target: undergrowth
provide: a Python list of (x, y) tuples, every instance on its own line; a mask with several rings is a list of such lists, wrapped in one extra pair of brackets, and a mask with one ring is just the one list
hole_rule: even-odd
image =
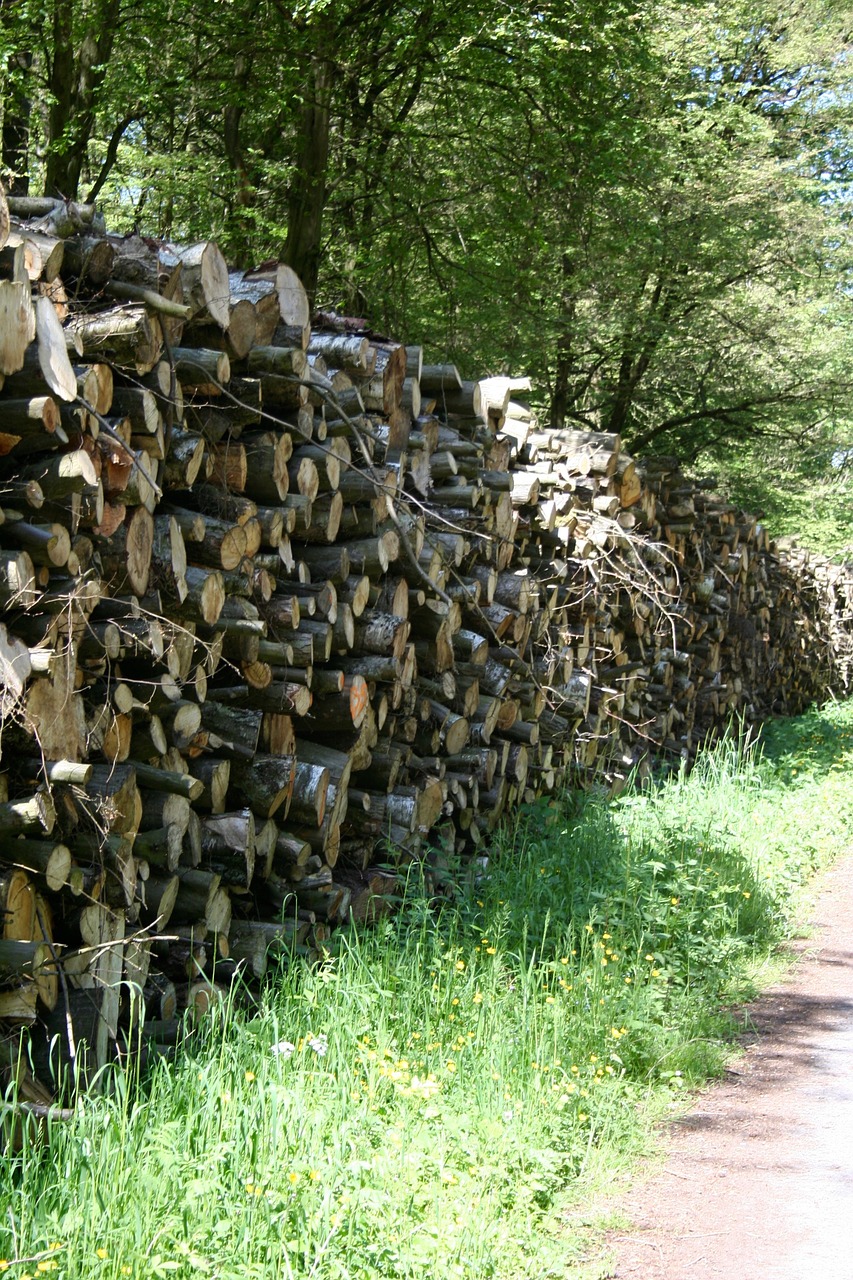
[(43, 1138), (33, 1130), (0, 1171), (0, 1264), (11, 1277), (179, 1277), (256, 1278), (496, 1277), (504, 1280), (565, 1275), (576, 1243), (559, 1211), (594, 1178), (605, 1178), (647, 1145), (651, 1121), (683, 1090), (720, 1071), (736, 1018), (729, 1010), (752, 991), (755, 974), (797, 923), (799, 890), (845, 846), (851, 830), (853, 706), (835, 706), (768, 729), (762, 754), (735, 736), (701, 756), (693, 773), (607, 805), (577, 795), (531, 807), (499, 835), (488, 859), (462, 873), (453, 902), (429, 902), (413, 883), (398, 915), (370, 932), (344, 932), (323, 964), (283, 963), (256, 1003), (236, 990), (232, 1007), (186, 1038), (173, 1062), (160, 1061), (140, 1075), (114, 1073), (101, 1095), (81, 1101), (71, 1122), (51, 1121)]

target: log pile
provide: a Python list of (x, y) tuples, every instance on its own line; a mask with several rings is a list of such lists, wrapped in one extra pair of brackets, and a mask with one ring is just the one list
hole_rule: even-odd
[(14, 1041), (27, 1027), (36, 1071), (45, 1082), (86, 1053), (84, 1078), (143, 1036), (152, 1051), (169, 1051), (182, 1010), (204, 1013), (238, 971), (260, 980), (278, 954), (322, 948), (331, 926), (391, 910), (401, 867), (418, 859), (437, 877), (458, 856), (481, 848), (508, 808), (567, 785), (620, 782), (650, 758), (685, 760), (736, 711), (753, 718), (798, 710), (851, 679), (851, 574), (771, 544), (764, 528), (662, 457), (632, 461), (614, 435), (542, 430), (521, 399), (528, 384), (504, 378), (465, 383), (452, 365), (424, 365), (423, 354), (330, 313), (312, 318), (298, 278), (277, 262), (246, 272), (230, 271), (214, 243), (183, 247), (107, 235), (94, 210), (57, 202), (0, 202), (0, 655), (3, 707), (0, 819), (0, 1021)]

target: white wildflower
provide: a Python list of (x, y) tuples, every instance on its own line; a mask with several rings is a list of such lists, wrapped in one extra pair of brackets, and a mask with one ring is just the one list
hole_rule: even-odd
[(296, 1051), (296, 1045), (286, 1040), (283, 1040), (271, 1046), (271, 1054), (288, 1058)]
[(316, 1036), (309, 1036), (306, 1041), (308, 1045), (317, 1055), (322, 1057), (326, 1054), (328, 1047), (328, 1039), (326, 1033), (321, 1033)]
[(429, 1099), (433, 1097), (439, 1090), (439, 1086), (437, 1082), (427, 1077), (422, 1079), (415, 1075), (412, 1079), (409, 1091), (413, 1096)]

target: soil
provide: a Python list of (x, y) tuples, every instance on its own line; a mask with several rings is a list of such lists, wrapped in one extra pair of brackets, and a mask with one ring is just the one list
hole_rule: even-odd
[(666, 1141), (666, 1161), (651, 1177), (636, 1182), (617, 1208), (632, 1226), (608, 1232), (598, 1276), (628, 1280), (853, 1280), (853, 857), (848, 857), (825, 877), (813, 916), (814, 931), (807, 942), (795, 944), (796, 964), (789, 974), (748, 1008), (743, 1050), (724, 1080), (701, 1093), (690, 1110), (671, 1125)]

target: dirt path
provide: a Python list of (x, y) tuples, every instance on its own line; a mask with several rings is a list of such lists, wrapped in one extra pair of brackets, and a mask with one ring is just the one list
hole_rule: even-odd
[(746, 1051), (726, 1080), (701, 1094), (692, 1110), (673, 1125), (665, 1166), (647, 1182), (638, 1183), (619, 1205), (634, 1226), (607, 1235), (607, 1258), (598, 1275), (632, 1280), (853, 1280), (853, 860), (851, 856), (827, 875), (813, 918), (817, 932), (797, 949), (801, 957), (791, 974), (750, 1007), (751, 1029), (744, 1041)]

